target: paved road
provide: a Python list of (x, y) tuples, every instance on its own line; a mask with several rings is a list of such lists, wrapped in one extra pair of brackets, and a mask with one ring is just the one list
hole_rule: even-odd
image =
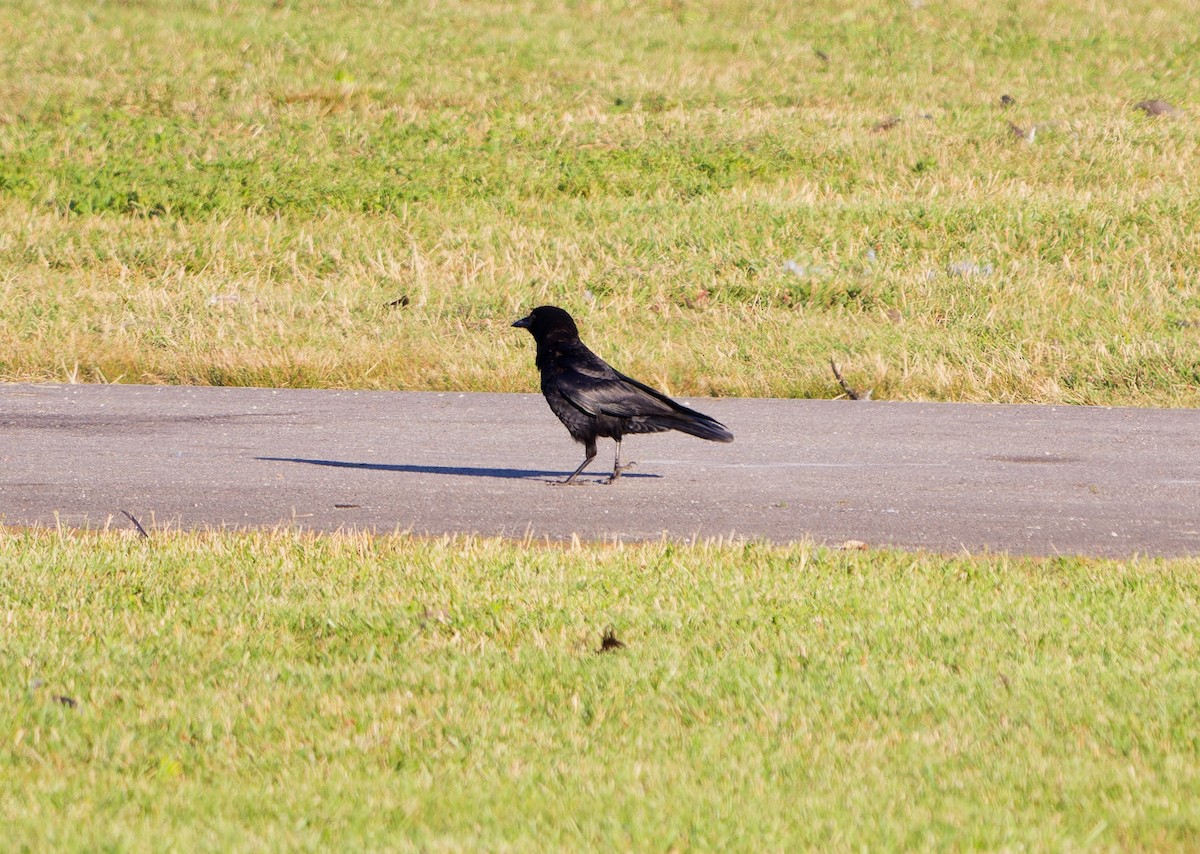
[(292, 525), (321, 530), (351, 528), (625, 540), (729, 536), (788, 541), (809, 537), (836, 545), (847, 540), (941, 551), (1005, 551), (1030, 554), (1155, 555), (1200, 554), (1200, 411), (796, 400), (704, 400), (691, 403), (727, 423), (738, 437), (732, 445), (713, 444), (676, 434), (630, 437), (624, 453), (640, 465), (613, 487), (596, 483), (611, 468), (612, 443), (603, 440), (590, 482), (569, 488), (546, 485), (570, 472), (583, 456), (539, 396), (118, 386), (0, 385), (0, 522), (11, 525), (130, 526), (119, 511), (128, 510), (148, 527)]

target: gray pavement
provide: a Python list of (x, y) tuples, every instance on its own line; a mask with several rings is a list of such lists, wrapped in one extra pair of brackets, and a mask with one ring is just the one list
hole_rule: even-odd
[(0, 524), (130, 527), (120, 510), (128, 510), (147, 527), (292, 526), (322, 530), (351, 529), (619, 540), (726, 537), (864, 543), (951, 552), (1001, 551), (1024, 554), (1153, 555), (1200, 554), (1200, 411), (879, 402), (734, 399), (688, 401), (731, 427), (737, 440), (725, 446), (673, 433), (627, 438), (623, 455), (639, 465), (613, 487), (597, 483), (611, 469), (613, 444), (605, 439), (583, 486), (550, 487), (576, 466), (583, 455), (538, 395), (373, 392), (129, 386), (0, 385)]

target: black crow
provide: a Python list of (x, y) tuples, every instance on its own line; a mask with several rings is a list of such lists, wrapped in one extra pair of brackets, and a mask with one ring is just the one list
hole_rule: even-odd
[(676, 430), (711, 441), (732, 442), (733, 434), (715, 419), (678, 404), (663, 394), (615, 370), (586, 347), (580, 340), (575, 322), (565, 309), (542, 305), (511, 325), (529, 330), (537, 343), (536, 364), (540, 372), (542, 391), (550, 407), (576, 441), (585, 444), (585, 459), (563, 483), (571, 483), (596, 456), (596, 438), (610, 437), (616, 441), (616, 456), (609, 484), (615, 481), (634, 463), (620, 464), (620, 445), (624, 434), (649, 433)]

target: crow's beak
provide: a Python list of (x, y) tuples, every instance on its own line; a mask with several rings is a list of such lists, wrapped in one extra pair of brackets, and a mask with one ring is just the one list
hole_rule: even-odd
[(532, 316), (527, 316), (516, 321), (511, 324), (512, 327), (530, 329), (532, 325)]

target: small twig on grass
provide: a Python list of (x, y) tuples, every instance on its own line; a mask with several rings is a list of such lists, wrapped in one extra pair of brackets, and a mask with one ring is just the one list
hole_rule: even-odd
[(860, 392), (851, 387), (844, 378), (832, 356), (830, 362), (833, 373), (839, 384), (847, 396), (853, 400), (871, 400), (873, 390), (868, 390), (865, 392)]
[(138, 531), (140, 537), (144, 538), (148, 538), (149, 536), (147, 532), (137, 519), (128, 511), (122, 509), (120, 512), (126, 516), (131, 521)]

